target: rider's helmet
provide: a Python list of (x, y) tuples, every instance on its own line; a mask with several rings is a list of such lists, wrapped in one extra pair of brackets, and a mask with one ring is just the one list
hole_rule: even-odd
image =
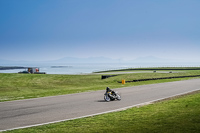
[(111, 91), (109, 87), (107, 87), (106, 90), (107, 92)]

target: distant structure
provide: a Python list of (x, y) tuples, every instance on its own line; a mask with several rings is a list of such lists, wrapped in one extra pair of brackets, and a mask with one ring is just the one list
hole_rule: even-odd
[(38, 74), (47, 74), (44, 72), (39, 72), (39, 68), (37, 67), (28, 67), (27, 70), (19, 72), (17, 73), (25, 73)]

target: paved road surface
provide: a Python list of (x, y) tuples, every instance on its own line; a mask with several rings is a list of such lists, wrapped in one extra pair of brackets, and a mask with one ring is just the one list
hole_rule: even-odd
[(89, 92), (83, 93), (49, 97), (24, 100), (13, 101), (9, 102), (0, 102), (0, 130), (4, 130), (22, 127), (35, 125), (45, 123), (52, 122), (74, 118), (105, 112), (122, 108), (128, 107), (142, 103), (143, 103), (173, 96), (175, 95), (193, 91), (200, 89), (200, 79), (194, 79), (192, 80), (181, 81), (173, 82), (156, 84), (139, 86), (122, 88), (116, 89), (122, 96), (122, 100), (120, 101), (104, 102), (103, 97), (104, 91)]

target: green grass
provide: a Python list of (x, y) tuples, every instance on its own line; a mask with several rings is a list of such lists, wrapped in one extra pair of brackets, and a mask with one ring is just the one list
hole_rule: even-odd
[(118, 88), (130, 86), (135, 86), (139, 85), (159, 83), (175, 81), (182, 80), (190, 79), (190, 78), (168, 79), (159, 80), (155, 80), (139, 82), (127, 83), (123, 85), (117, 82), (119, 82), (123, 79), (127, 80), (126, 81), (130, 80), (139, 79), (154, 78), (165, 77), (175, 76), (200, 75), (200, 71), (198, 70), (192, 70), (188, 71), (189, 70), (179, 73), (140, 73), (124, 74), (120, 74), (117, 76), (108, 78), (108, 79), (101, 80), (101, 75), (96, 74), (90, 75), (48, 75), (26, 74), (6, 74), (0, 73), (0, 102), (7, 101), (23, 99), (34, 98), (40, 97), (51, 96), (83, 92), (99, 90), (105, 89), (108, 85), (111, 89)]
[(194, 94), (186, 95), (175, 99), (163, 101), (149, 105), (138, 108), (137, 107), (125, 110), (125, 111), (116, 112), (85, 118), (73, 120), (52, 124), (35, 127), (23, 129), (8, 131), (5, 133), (41, 133), (39, 132), (46, 133), (72, 133), (76, 132), (85, 133), (123, 133), (121, 132), (132, 133), (134, 132), (139, 133), (195, 133), (199, 133), (200, 129), (200, 91)]
[(200, 70), (200, 67), (151, 67), (147, 68), (129, 68), (125, 69), (113, 70), (100, 71), (94, 72), (96, 73), (100, 73), (115, 72), (131, 72), (146, 71), (152, 71), (156, 70), (157, 72), (157, 70), (162, 71), (179, 71), (194, 70)]
[[(77, 132), (97, 132), (102, 133), (107, 132), (111, 132), (115, 133), (120, 132), (126, 132), (130, 133), (134, 132), (141, 133), (145, 132), (153, 133), (151, 132), (157, 133), (164, 132), (169, 133), (173, 132), (184, 133), (192, 132), (197, 133), (200, 131), (200, 92), (192, 95), (183, 96), (180, 98), (167, 101), (163, 101), (153, 104), (145, 106), (138, 108), (133, 108), (123, 111), (106, 114), (97, 116), (63, 122), (52, 124), (29, 128), (10, 131), (6, 132), (17, 133), (41, 133), (39, 132), (48, 133)], [(143, 73), (123, 74), (113, 77), (107, 79), (101, 80), (101, 75), (45, 75), (23, 74), (0, 74), (0, 101), (8, 101), (12, 100), (32, 98), (49, 96), (66, 94), (83, 92), (88, 91), (92, 91), (105, 89), (108, 85), (111, 88), (117, 88), (129, 86), (135, 86), (139, 85), (159, 83), (183, 80), (192, 79), (190, 78), (164, 79), (160, 80), (155, 80), (139, 82), (127, 83), (123, 85), (117, 82), (123, 79), (128, 80), (154, 78), (164, 77), (179, 76), (200, 75), (200, 70), (186, 70), (180, 73)]]
[(105, 85), (101, 85), (102, 81), (100, 79), (100, 75), (44, 75), (24, 74), (0, 74), (0, 97), (1, 101), (8, 100), (22, 99), (38, 97), (67, 94), (74, 93), (82, 92), (86, 91), (97, 90), (104, 87), (105, 89)]

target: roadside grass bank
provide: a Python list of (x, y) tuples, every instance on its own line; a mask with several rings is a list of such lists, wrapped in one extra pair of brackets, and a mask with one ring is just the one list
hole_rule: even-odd
[(186, 78), (180, 78), (168, 79), (154, 80), (137, 82), (133, 82), (124, 84), (118, 83), (122, 81), (122, 79), (129, 80), (133, 80), (151, 78), (158, 78), (176, 76), (181, 76), (200, 75), (200, 70), (189, 70), (191, 71), (186, 71), (179, 73), (141, 73), (121, 74), (117, 75), (119, 76), (112, 77), (105, 79), (101, 80), (101, 75), (96, 74), (86, 75), (54, 75), (46, 74), (48, 75), (20, 74), (12, 74), (0, 73), (0, 102), (7, 101), (23, 99), (35, 98), (40, 97), (60, 95), (76, 93), (92, 91), (100, 90), (104, 90), (108, 86), (112, 89), (124, 87), (143, 85), (168, 82), (192, 79), (188, 77)]
[(173, 71), (171, 72), (179, 70), (177, 71), (185, 71), (196, 70), (200, 70), (200, 67), (150, 67), (146, 68), (130, 68), (122, 69), (112, 70), (98, 71), (93, 73), (100, 73), (115, 72), (128, 72), (143, 71), (158, 71), (156, 70), (161, 71)]
[(49, 133), (70, 133), (74, 132), (89, 133), (95, 132), (102, 133), (106, 132), (117, 133), (125, 132), (130, 133), (134, 132), (141, 133), (169, 133), (173, 132), (180, 133), (199, 133), (200, 129), (200, 90), (192, 94), (185, 95), (154, 103), (154, 104), (147, 105), (140, 107), (136, 107), (122, 111), (105, 114), (96, 116), (79, 119), (73, 120), (52, 124), (35, 127), (28, 128), (9, 131), (4, 132), (7, 133), (38, 133), (42, 132)]

